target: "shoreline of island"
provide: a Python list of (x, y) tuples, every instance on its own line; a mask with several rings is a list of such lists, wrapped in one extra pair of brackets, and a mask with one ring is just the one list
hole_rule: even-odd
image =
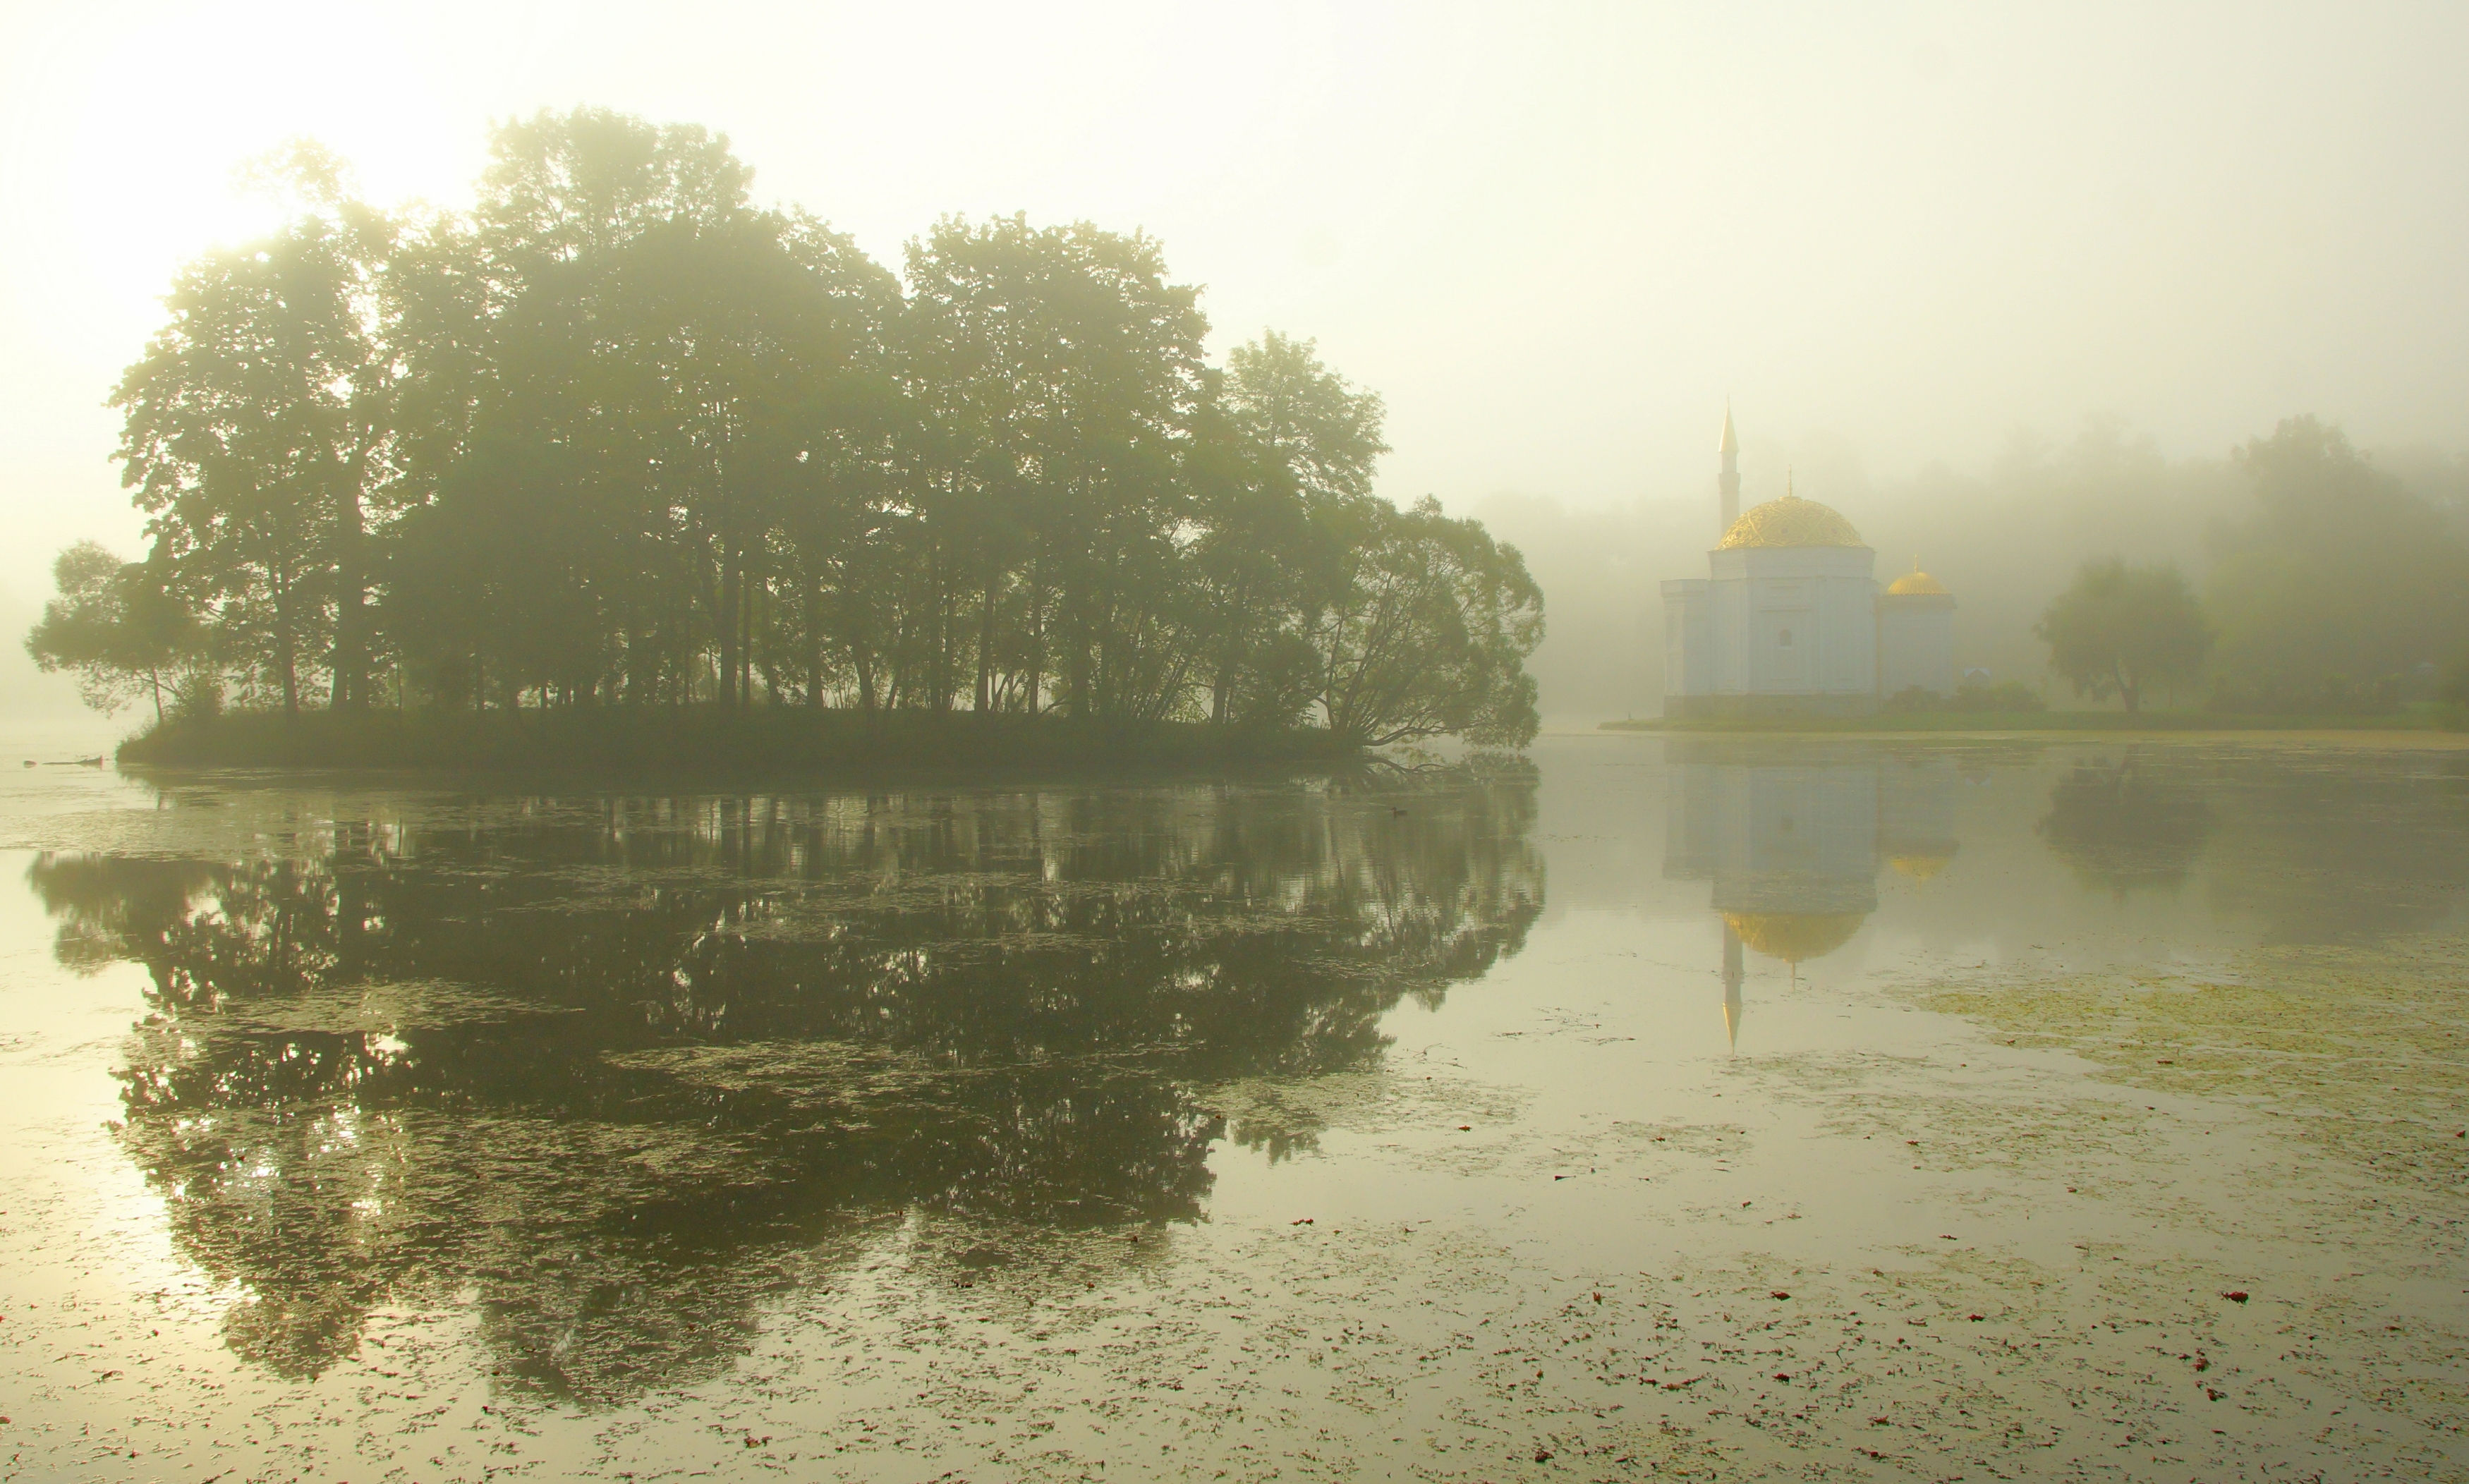
[(459, 773), (770, 774), (887, 776), (1211, 772), (1348, 765), (1367, 757), (1365, 749), (1324, 729), (1227, 727), (1199, 722), (1095, 720), (1066, 717), (761, 707), (735, 712), (697, 707), (587, 707), (445, 714), (387, 710), (242, 713), (166, 720), (122, 742), (113, 757), (123, 768)]

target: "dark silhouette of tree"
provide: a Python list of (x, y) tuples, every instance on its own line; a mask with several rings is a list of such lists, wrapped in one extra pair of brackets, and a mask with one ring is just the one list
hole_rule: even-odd
[(25, 641), (27, 651), (45, 674), (65, 670), (77, 675), (82, 701), (107, 715), (142, 691), (150, 696), (158, 723), (164, 715), (163, 694), (167, 679), (177, 685), (177, 671), (201, 657), (202, 637), (186, 606), (165, 589), (162, 571), (145, 564), (125, 563), (99, 543), (84, 540), (61, 551), (53, 567), (58, 593)]
[(362, 705), (370, 644), (365, 603), (372, 578), (367, 527), (392, 468), (392, 392), (400, 368), (385, 276), (398, 224), (345, 194), (340, 164), (313, 146), (298, 145), (273, 166), (302, 206), (277, 236), (243, 247), (215, 251), (181, 271), (168, 300), (173, 316), (113, 393), (127, 419), (118, 458), (178, 590), (211, 617), (252, 682), (273, 689), (288, 712), (300, 709), (305, 670), (323, 668), (335, 706)]
[(296, 210), (275, 237), (192, 263), (174, 286), (172, 322), (120, 386), (127, 479), (153, 518), (150, 564), (243, 677), (243, 700), (482, 708), (686, 704), (1065, 715), (1096, 721), (1327, 726), (1362, 742), (1455, 731), (1495, 742), (1532, 736), (1533, 689), (1522, 665), (1540, 634), (1540, 597), (1513, 553), (1429, 509), (1401, 514), (1371, 495), (1382, 406), (1321, 364), (1311, 345), (1271, 332), (1209, 368), (1198, 288), (1174, 282), (1153, 238), (1007, 217), (941, 220), (907, 249), (905, 285), (819, 220), (750, 204), (750, 172), (720, 136), (587, 108), (502, 125), (472, 215), (378, 212), (350, 197), (338, 163), (304, 145), (278, 163)]

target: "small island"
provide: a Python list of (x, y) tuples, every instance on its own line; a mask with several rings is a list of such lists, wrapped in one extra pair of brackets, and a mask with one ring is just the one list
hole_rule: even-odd
[(1094, 762), (1116, 766), (1334, 758), (1433, 737), (1516, 747), (1534, 736), (1542, 595), (1515, 551), (1427, 500), (1404, 510), (1372, 493), (1384, 406), (1322, 364), (1313, 343), (1268, 331), (1211, 364), (1197, 286), (1173, 281), (1155, 239), (1077, 223), (945, 217), (910, 243), (897, 275), (802, 210), (758, 210), (725, 138), (587, 108), (500, 126), (473, 214), (379, 209), (347, 192), (341, 163), (306, 144), (275, 162), (293, 209), (274, 237), (203, 256), (176, 277), (165, 324), (112, 395), (125, 422), (117, 458), (152, 541), (140, 561), (84, 542), (59, 557), (57, 597), (27, 643), (44, 669), (75, 671), (93, 705), (141, 704), (153, 722), (120, 757), (150, 765), (965, 767)]

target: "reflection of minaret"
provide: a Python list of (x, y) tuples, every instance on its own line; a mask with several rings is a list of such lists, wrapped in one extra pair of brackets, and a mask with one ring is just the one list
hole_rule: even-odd
[(1724, 986), (1723, 1013), (1728, 1043), (1736, 1051), (1740, 1025), (1743, 1012), (1742, 990), (1744, 974), (1742, 941), (1727, 920), (1723, 931), (1723, 967), (1722, 975)]
[(1719, 447), (1720, 467), (1719, 481), (1721, 524), (1718, 534), (1718, 540), (1730, 532), (1740, 515), (1739, 498), (1740, 479), (1737, 464), (1739, 446), (1728, 401)]
[(1876, 764), (1804, 761), (1784, 753), (1774, 763), (1747, 761), (1738, 744), (1695, 747), (1675, 738), (1669, 750), (1666, 876), (1713, 881), (1712, 903), (1723, 925), (1723, 1007), (1727, 1037), (1736, 1045), (1743, 1010), (1744, 950), (1796, 966), (1840, 948), (1877, 907), (1876, 879), (1880, 781)]

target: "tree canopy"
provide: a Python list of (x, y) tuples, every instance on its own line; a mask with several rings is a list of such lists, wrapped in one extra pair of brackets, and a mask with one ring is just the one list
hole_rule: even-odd
[(2115, 558), (2085, 562), (2072, 585), (2052, 602), (2035, 630), (2051, 648), (2050, 668), (2070, 682), (2077, 694), (2097, 699), (2119, 698), (2129, 713), (2139, 712), (2148, 686), (2192, 682), (2200, 677), (2213, 638), (2202, 608), (2185, 580), (2174, 565), (2133, 566)]
[(2208, 607), (2219, 625), (2218, 688), (2227, 701), (2289, 708), (2369, 709), (2419, 666), (2439, 666), (2453, 657), (2469, 632), (2469, 548), (2442, 513), (2361, 456), (2339, 428), (2305, 417), (2283, 420), (2270, 438), (2255, 438), (2235, 453), (2255, 500), (2251, 514), (2216, 532), (2219, 558), (2208, 580)]
[(118, 386), (125, 480), (150, 519), (149, 570), (184, 608), (249, 705), (809, 706), (1326, 726), (1369, 744), (1447, 733), (1518, 745), (1535, 731), (1534, 689), (1522, 665), (1541, 636), (1541, 598), (1516, 551), (1425, 504), (1404, 512), (1372, 494), (1383, 408), (1322, 363), (1314, 344), (1270, 331), (1211, 366), (1198, 287), (1174, 281), (1156, 240), (1078, 223), (945, 217), (910, 243), (898, 277), (804, 212), (757, 208), (726, 137), (586, 108), (502, 125), (471, 215), (380, 210), (352, 197), (339, 161), (305, 146), (273, 162), (296, 207), (274, 236), (192, 263), (173, 285), (170, 320)]
[(53, 564), (57, 595), (27, 637), (24, 645), (41, 671), (73, 673), (84, 703), (109, 715), (142, 691), (150, 696), (158, 721), (163, 714), (165, 682), (178, 686), (182, 669), (196, 657), (198, 638), (186, 607), (165, 590), (159, 570), (124, 562), (98, 542), (81, 541), (62, 551)]

